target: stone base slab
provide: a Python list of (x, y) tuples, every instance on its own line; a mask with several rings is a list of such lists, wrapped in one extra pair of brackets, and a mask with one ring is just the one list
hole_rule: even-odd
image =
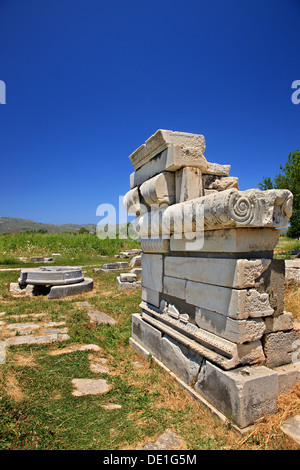
[[(277, 405), (277, 393), (278, 389), (277, 374), (266, 368), (261, 366), (252, 368), (257, 369), (249, 381), (251, 374), (251, 367), (240, 368), (238, 376), (242, 377), (242, 380), (232, 381), (231, 386), (233, 389), (233, 401), (230, 397), (231, 390), (227, 388), (226, 384), (218, 390), (220, 399), (216, 399), (212, 394), (208, 397), (203, 394), (200, 390), (199, 382), (197, 391), (194, 386), (188, 384), (165, 364), (154, 355), (142, 344), (131, 336), (129, 343), (136, 351), (139, 354), (146, 359), (150, 359), (154, 361), (161, 367), (182, 387), (186, 390), (193, 399), (206, 407), (224, 424), (240, 434), (244, 434), (248, 432), (252, 424), (261, 417), (264, 416), (265, 410), (269, 413), (276, 413)], [(271, 389), (265, 401), (264, 399), (264, 386)], [(224, 400), (223, 407), (227, 413), (225, 413), (220, 409), (220, 400)], [(257, 403), (252, 408), (251, 398), (256, 397)], [(213, 390), (217, 388), (214, 379), (210, 382)], [(217, 371), (221, 373), (221, 377), (224, 372), (220, 369), (216, 368), (216, 381), (218, 378)], [(253, 391), (247, 399), (246, 389)], [(244, 390), (240, 390), (240, 383), (244, 382)], [(244, 376), (249, 379), (243, 381)], [(217, 389), (213, 392), (217, 395)], [(231, 407), (237, 405), (237, 409)]]
[(84, 278), (84, 281), (74, 284), (58, 286), (53, 286), (50, 290), (50, 292), (48, 296), (49, 299), (59, 299), (71, 296), (83, 294), (82, 293), (88, 292), (93, 290), (93, 279), (89, 278)]

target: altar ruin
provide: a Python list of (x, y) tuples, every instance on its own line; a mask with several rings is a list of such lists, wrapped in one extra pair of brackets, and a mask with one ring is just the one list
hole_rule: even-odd
[(281, 228), (286, 226), (291, 216), (293, 196), (288, 190), (239, 190), (238, 178), (229, 176), (230, 166), (207, 162), (205, 155), (205, 137), (200, 135), (164, 130), (159, 130), (130, 156), (134, 171), (130, 177), (130, 189), (123, 199), (127, 212), (136, 214), (134, 226), (140, 237), (142, 253), (142, 281), (140, 313), (133, 313), (131, 345), (144, 356), (150, 355), (175, 374), (198, 394), (241, 428), (245, 428), (264, 415), (276, 412), (278, 395), (287, 386), (293, 387), (300, 380), (299, 361), (292, 361), (299, 339), (293, 325), (293, 315), (284, 311), (284, 261), (273, 259), (273, 251), (277, 243)]

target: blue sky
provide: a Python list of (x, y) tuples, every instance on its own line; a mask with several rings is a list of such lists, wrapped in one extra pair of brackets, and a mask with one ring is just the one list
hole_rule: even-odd
[(241, 190), (257, 187), (263, 176), (275, 176), (290, 151), (300, 148), (300, 106), (292, 103), (292, 82), (300, 79), (300, 41), (299, 36), (300, 0), (154, 0), (148, 1), (126, 0), (0, 0), (0, 79), (6, 83), (6, 105), (0, 105), (0, 216), (27, 218), (46, 223), (97, 223), (96, 208), (105, 202), (118, 206), (119, 196), (129, 191), (129, 176), (133, 169), (128, 156), (159, 128), (203, 134), (206, 139), (206, 157), (208, 161), (231, 165), (231, 176), (238, 176)]

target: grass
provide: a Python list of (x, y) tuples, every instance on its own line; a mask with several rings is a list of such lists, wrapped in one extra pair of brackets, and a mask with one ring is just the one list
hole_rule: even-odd
[[(113, 256), (119, 249), (129, 248), (125, 241), (116, 242), (115, 251), (109, 255), (111, 247), (102, 247), (99, 253), (91, 241), (82, 255), (69, 242), (65, 253), (61, 240), (65, 236), (49, 237), (47, 233), (45, 237), (53, 243), (47, 252), (62, 252), (64, 264), (76, 263), (82, 259), (86, 276), (94, 278), (94, 288), (92, 292), (62, 300), (49, 300), (43, 297), (15, 297), (9, 293), (9, 283), (17, 280), (19, 272), (13, 271), (0, 272), (0, 312), (6, 311), (7, 322), (13, 323), (19, 320), (14, 316), (44, 312), (45, 316), (34, 321), (65, 321), (71, 338), (68, 342), (45, 345), (26, 345), (7, 348), (6, 363), (0, 366), (0, 450), (79, 450), (83, 449), (100, 450), (136, 449), (148, 442), (153, 441), (167, 429), (171, 429), (183, 439), (182, 449), (198, 450), (223, 449), (297, 449), (296, 445), (280, 431), (280, 425), (286, 418), (300, 413), (300, 388), (296, 387), (290, 394), (279, 397), (277, 415), (262, 418), (246, 436), (238, 436), (219, 421), (203, 406), (197, 403), (157, 365), (140, 357), (128, 344), (131, 333), (131, 314), (139, 311), (140, 291), (118, 291), (116, 284), (116, 273), (93, 273), (92, 266), (115, 260)], [(73, 378), (103, 378), (109, 383), (110, 389), (105, 395), (72, 396)], [(85, 308), (77, 304), (85, 299), (96, 309), (106, 313), (119, 322), (116, 326), (90, 324)], [(34, 252), (11, 244), (11, 240), (6, 242), (7, 256), (32, 256), (40, 253), (41, 247), (33, 236)], [(286, 291), (286, 309), (294, 314), (299, 311), (299, 287), (291, 284)], [(97, 344), (100, 348), (99, 352), (81, 351), (66, 354), (56, 354), (72, 344)], [(102, 357), (106, 359), (109, 373), (94, 373), (90, 368), (91, 360)], [(108, 411), (102, 407), (108, 404), (119, 404), (122, 408)], [(80, 235), (70, 235), (81, 242)], [(33, 321), (29, 316), (19, 321)], [(18, 260), (18, 267), (25, 266)]]
[(278, 243), (274, 251), (274, 254), (276, 258), (289, 259), (291, 259), (292, 256), (290, 252), (294, 250), (300, 250), (300, 240), (295, 239), (291, 239), (285, 236), (280, 236)]

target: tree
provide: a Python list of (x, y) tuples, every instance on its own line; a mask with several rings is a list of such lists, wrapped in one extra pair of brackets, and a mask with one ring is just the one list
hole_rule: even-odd
[(293, 213), (290, 222), (290, 226), (288, 230), (287, 235), (292, 238), (300, 238), (300, 152), (298, 149), (289, 153), (287, 160), (284, 166), (280, 164), (280, 169), (282, 173), (275, 176), (273, 182), (270, 177), (263, 177), (263, 181), (257, 185), (261, 190), (276, 189), (287, 189), (291, 191), (294, 197), (293, 204)]
[(80, 234), (82, 234), (89, 233), (89, 230), (84, 227), (81, 227), (78, 232)]

